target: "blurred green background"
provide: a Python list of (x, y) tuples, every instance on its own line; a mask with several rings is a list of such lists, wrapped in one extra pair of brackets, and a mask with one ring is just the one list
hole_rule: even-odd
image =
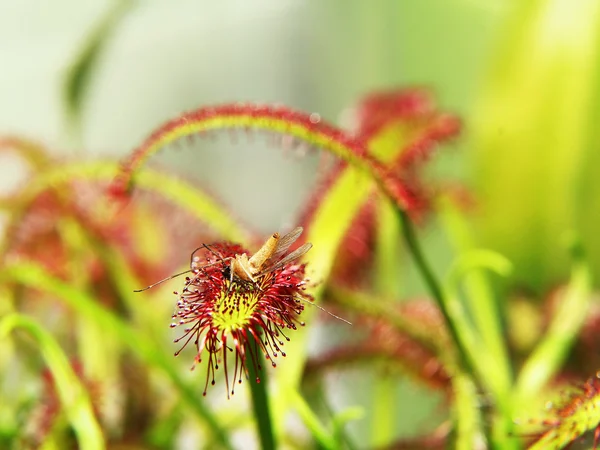
[[(598, 127), (600, 108), (599, 7), (596, 1), (413, 0), (305, 2), (288, 0), (135, 2), (110, 31), (89, 80), (78, 124), (69, 123), (64, 104), (64, 79), (93, 30), (112, 7), (111, 1), (4, 1), (0, 1), (0, 132), (23, 135), (80, 158), (123, 157), (161, 123), (183, 111), (209, 104), (237, 101), (273, 102), (319, 113), (329, 121), (346, 124), (348, 108), (366, 92), (400, 86), (423, 86), (434, 90), (442, 109), (456, 113), (464, 120), (463, 136), (442, 154), (437, 169), (441, 176), (460, 180), (471, 189), (474, 201), (472, 226), (477, 245), (497, 250), (515, 263), (514, 285), (540, 296), (568, 278), (569, 263), (563, 237), (572, 230), (581, 236), (596, 275), (600, 264), (600, 197)], [(223, 137), (193, 144), (203, 148), (202, 158), (189, 148), (159, 156), (155, 162), (200, 182), (230, 205), (241, 219), (263, 232), (288, 226), (315, 179), (316, 154), (297, 161), (257, 139)], [(425, 237), (435, 265), (442, 274), (452, 257), (435, 232)], [(11, 159), (0, 159), (0, 189), (9, 189), (19, 180)], [(423, 420), (413, 410), (405, 412), (415, 421)], [(407, 402), (406, 389), (398, 400)], [(407, 432), (414, 425), (406, 419)]]

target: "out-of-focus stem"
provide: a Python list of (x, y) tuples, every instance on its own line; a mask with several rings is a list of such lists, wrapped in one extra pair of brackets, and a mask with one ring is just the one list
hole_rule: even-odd
[[(262, 450), (273, 450), (276, 448), (268, 399), (266, 391), (267, 382), (266, 377), (266, 372), (257, 373), (256, 368), (251, 362), (248, 365), (249, 384), (252, 398), (252, 406), (256, 423)], [(247, 349), (247, 351), (256, 352), (255, 357), (260, 360), (262, 366), (264, 361), (261, 354), (254, 349), (251, 350)], [(260, 382), (255, 381), (260, 377)]]
[(448, 310), (448, 302), (440, 285), (424, 256), (416, 236), (412, 223), (404, 210), (398, 208), (399, 215), (402, 222), (402, 230), (408, 249), (412, 255), (418, 270), (421, 274), (428, 289), (434, 300), (442, 313), (448, 329), (451, 338), (455, 345), (457, 352), (456, 356), (458, 360), (456, 362), (461, 369), (473, 373), (470, 362), (464, 349), (460, 339), (458, 330)]

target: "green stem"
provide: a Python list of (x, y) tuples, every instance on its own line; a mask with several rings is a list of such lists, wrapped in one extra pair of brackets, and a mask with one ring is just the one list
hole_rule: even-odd
[(478, 406), (479, 400), (477, 390), (472, 378), (463, 373), (453, 377), (452, 382), (452, 386), (454, 397), (452, 411), (456, 425), (453, 447), (459, 450), (468, 450), (477, 447), (477, 441), (482, 439), (481, 432), (481, 415)]
[(386, 443), (393, 441), (396, 430), (396, 410), (397, 403), (396, 401), (397, 379), (390, 377), (385, 377), (378, 380), (373, 387), (372, 413), (371, 424), (371, 445), (376, 448), (380, 447), (384, 447)]
[[(253, 353), (258, 360), (256, 365), (252, 363), (248, 364), (249, 383), (252, 400), (252, 406), (257, 426), (262, 450), (272, 450), (276, 448), (267, 393), (266, 394), (267, 378), (266, 371), (257, 371), (257, 366), (264, 366), (264, 359), (253, 344), (248, 344), (254, 347), (251, 349), (247, 347), (247, 354)], [(260, 377), (260, 382), (257, 381)]]
[(312, 410), (302, 395), (295, 390), (293, 390), (288, 393), (290, 400), (294, 406), (296, 412), (304, 423), (315, 441), (315, 448), (327, 450), (334, 450), (339, 448), (339, 446), (330, 432), (320, 421), (316, 414)]
[(421, 274), (430, 293), (442, 313), (448, 329), (451, 339), (454, 341), (457, 352), (458, 361), (456, 361), (459, 367), (463, 370), (467, 370), (471, 373), (473, 373), (470, 363), (459, 337), (459, 333), (451, 316), (448, 310), (448, 302), (442, 289), (433, 272), (425, 258), (418, 242), (412, 223), (404, 210), (398, 208), (398, 212), (402, 223), (402, 231), (408, 248), (413, 257), (418, 270)]

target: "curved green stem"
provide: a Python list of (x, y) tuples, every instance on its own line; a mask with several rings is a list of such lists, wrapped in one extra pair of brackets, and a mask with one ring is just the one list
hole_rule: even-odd
[(462, 370), (470, 369), (471, 365), (464, 348), (459, 337), (459, 332), (452, 318), (448, 308), (448, 301), (440, 285), (428, 263), (421, 249), (412, 224), (406, 212), (398, 207), (398, 213), (402, 222), (402, 230), (406, 244), (414, 260), (418, 270), (421, 274), (430, 293), (442, 313), (448, 329), (451, 338), (454, 342), (457, 352), (458, 359), (457, 363)]
[(87, 450), (101, 450), (106, 448), (102, 430), (95, 416), (92, 403), (89, 394), (73, 370), (66, 355), (53, 337), (40, 325), (29, 317), (16, 313), (12, 313), (2, 318), (0, 322), (0, 337), (5, 337), (10, 331), (20, 328), (28, 332), (35, 340), (51, 372), (57, 394), (76, 435), (80, 448)]
[(327, 450), (334, 450), (340, 448), (331, 433), (320, 421), (318, 417), (316, 416), (300, 393), (299, 394), (295, 389), (289, 392), (289, 398), (291, 403), (293, 403), (295, 410), (309, 430), (313, 438), (316, 442), (316, 448)]

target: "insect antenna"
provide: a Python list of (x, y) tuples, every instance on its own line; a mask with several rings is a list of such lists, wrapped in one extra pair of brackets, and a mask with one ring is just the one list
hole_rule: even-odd
[(202, 244), (201, 246), (197, 248), (191, 253), (190, 258), (190, 269), (183, 271), (165, 278), (142, 289), (134, 290), (136, 293), (145, 291), (154, 287), (164, 282), (190, 272), (193, 272), (194, 268), (194, 256), (197, 251), (203, 248), (205, 248), (218, 257), (222, 262), (222, 257), (218, 254), (206, 244)]
[(320, 306), (301, 297), (296, 297), (300, 300), (312, 306), (316, 307), (327, 314), (349, 325), (352, 325), (352, 323), (345, 319), (332, 313), (324, 308)]
[(164, 282), (172, 279), (192, 271), (193, 270), (189, 269), (188, 270), (172, 275), (161, 280), (146, 287), (142, 289), (136, 290), (133, 291), (135, 292), (142, 292), (146, 290), (150, 289)]

